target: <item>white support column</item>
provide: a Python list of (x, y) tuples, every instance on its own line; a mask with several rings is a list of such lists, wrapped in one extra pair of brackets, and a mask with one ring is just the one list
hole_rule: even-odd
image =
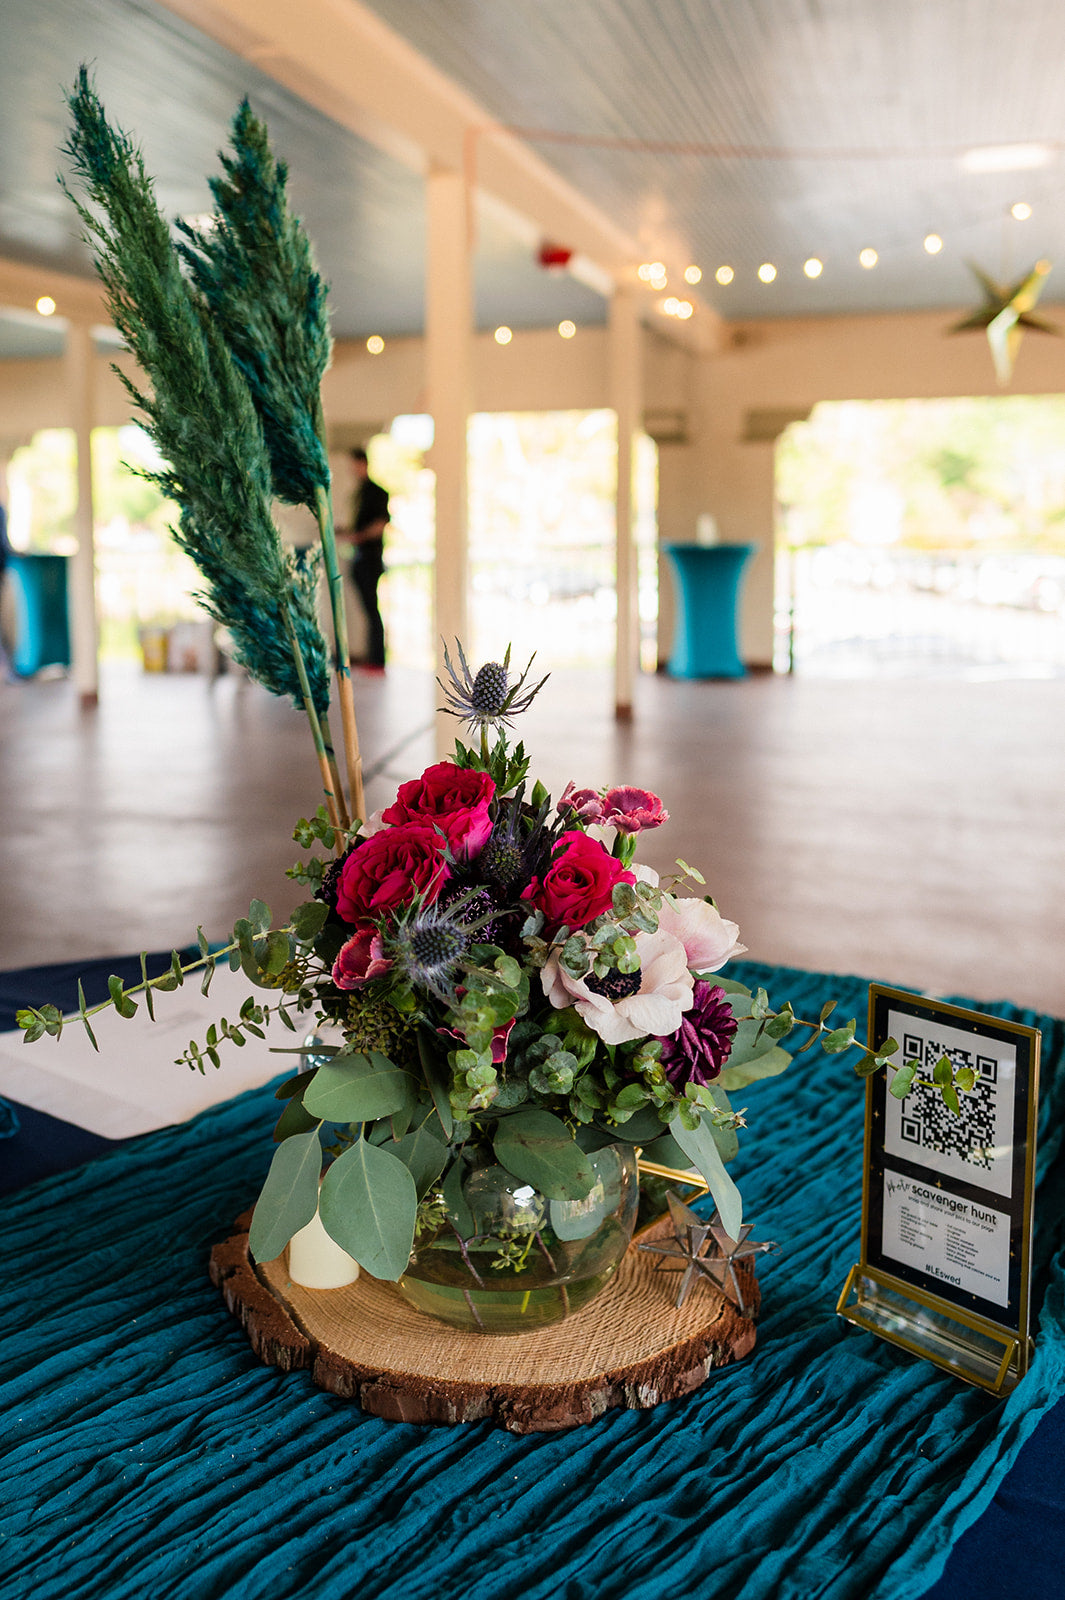
[(72, 654), (72, 675), (83, 709), (98, 704), (98, 631), (95, 584), (95, 558), (93, 528), (93, 484), (91, 454), (91, 433), (93, 421), (93, 375), (94, 349), (90, 325), (71, 321), (67, 329), (64, 369), (68, 421), (75, 431), (77, 462), (77, 502), (74, 517), (74, 532), (79, 545), (69, 565), (68, 593)]
[(637, 295), (633, 289), (619, 285), (611, 299), (609, 325), (609, 400), (617, 415), (616, 561), (617, 615), (615, 670), (615, 715), (620, 722), (632, 719), (635, 681), (639, 662), (639, 625), (637, 601), (637, 557), (634, 533), (634, 495), (635, 437), (642, 421), (641, 337)]
[[(434, 645), (438, 672), (443, 672), (442, 639), (453, 654), (456, 637), (468, 648), (467, 434), (472, 378), (472, 279), (466, 181), (462, 172), (434, 169), (427, 178), (427, 250), (425, 360), (427, 405), (435, 423), (431, 462), (435, 475)], [(438, 713), (436, 732), (437, 754), (444, 757), (452, 749), (456, 728), (454, 718)]]

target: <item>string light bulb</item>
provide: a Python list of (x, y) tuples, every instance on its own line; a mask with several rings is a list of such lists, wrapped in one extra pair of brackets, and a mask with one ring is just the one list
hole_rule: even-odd
[(37, 299), (35, 308), (39, 314), (46, 317), (54, 314), (57, 308), (55, 300), (50, 296), (44, 295)]
[(803, 269), (805, 276), (809, 279), (815, 279), (819, 277), (823, 270), (823, 263), (818, 257), (811, 257), (805, 261)]
[(688, 320), (693, 314), (694, 308), (691, 302), (684, 300), (678, 302), (677, 309), (675, 314), (681, 320)]
[(506, 346), (512, 341), (513, 335), (512, 331), (507, 325), (502, 325), (497, 327), (494, 333), (494, 338), (496, 343), (501, 346)]
[(874, 268), (877, 264), (879, 258), (876, 250), (870, 247), (865, 247), (859, 253), (859, 263), (863, 268), (868, 270)]
[(687, 283), (694, 286), (700, 282), (702, 278), (702, 272), (700, 268), (694, 264), (688, 266), (684, 272), (684, 278)]
[(764, 262), (758, 268), (757, 276), (762, 283), (768, 284), (774, 281), (777, 275), (777, 269), (772, 263)]
[(561, 337), (568, 340), (573, 338), (576, 333), (576, 326), (570, 319), (565, 319), (558, 324), (558, 332)]
[(385, 340), (380, 336), (375, 334), (369, 337), (366, 342), (366, 347), (369, 353), (374, 355), (382, 353), (385, 347)]
[(731, 284), (734, 278), (734, 271), (732, 267), (728, 265), (722, 265), (715, 271), (715, 278), (718, 284), (725, 286)]
[(937, 233), (930, 233), (924, 238), (923, 245), (925, 250), (928, 254), (933, 255), (940, 253), (943, 247), (943, 240)]
[(1023, 201), (1018, 201), (1013, 204), (1011, 208), (1011, 214), (1015, 220), (1023, 221), (1029, 219), (1032, 214), (1032, 209), (1031, 205)]

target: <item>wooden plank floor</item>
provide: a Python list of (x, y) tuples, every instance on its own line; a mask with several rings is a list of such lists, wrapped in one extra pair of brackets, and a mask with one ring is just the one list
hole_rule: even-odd
[[(627, 780), (659, 791), (673, 817), (668, 827), (646, 837), (642, 857), (665, 871), (678, 855), (701, 867), (723, 912), (738, 922), (752, 957), (911, 984), (935, 993), (1006, 999), (1065, 1015), (1064, 682), (842, 681), (757, 676), (739, 683), (676, 683), (661, 677), (640, 680), (634, 724), (616, 725), (606, 675), (557, 673), (519, 728), (533, 754), (533, 770), (556, 794), (568, 778), (592, 786)], [(256, 894), (282, 912), (297, 898), (283, 871), (299, 854), (289, 837), (293, 821), (317, 804), (316, 772), (301, 716), (238, 677), (154, 676), (112, 667), (96, 712), (82, 712), (66, 681), (0, 686), (0, 968), (186, 943), (199, 923), (219, 938)], [(371, 808), (388, 803), (396, 785), (432, 759), (431, 719), (439, 695), (427, 676), (393, 668), (385, 680), (359, 679), (356, 691)]]

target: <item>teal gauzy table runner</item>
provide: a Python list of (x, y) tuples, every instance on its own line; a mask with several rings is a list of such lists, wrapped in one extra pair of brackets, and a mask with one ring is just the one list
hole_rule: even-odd
[[(518, 1438), (484, 1424), (427, 1430), (369, 1418), (297, 1375), (260, 1366), (206, 1275), (208, 1249), (258, 1191), (277, 1105), (268, 1089), (243, 1096), (178, 1127), (144, 1137), (0, 1201), (0, 1597), (127, 1600), (294, 1600), (298, 1597), (521, 1600), (782, 1600), (906, 1600), (929, 1589), (958, 1537), (980, 1515), (1028, 1435), (1065, 1388), (1059, 1231), (1064, 1176), (1060, 1145), (1065, 1078), (1065, 1025), (1005, 1006), (994, 1010), (1045, 1029), (1034, 1307), (1042, 1309), (1035, 1366), (1007, 1402), (998, 1402), (835, 1318), (834, 1302), (858, 1250), (863, 1093), (846, 1060), (801, 1058), (782, 1085), (744, 1095), (750, 1127), (737, 1172), (757, 1234), (783, 1246), (760, 1265), (763, 1309), (754, 1357), (715, 1375), (691, 1398), (644, 1412), (611, 1412), (586, 1429)], [(838, 998), (842, 1014), (864, 1016), (864, 982), (737, 963), (736, 975), (813, 1016), (826, 998)]]

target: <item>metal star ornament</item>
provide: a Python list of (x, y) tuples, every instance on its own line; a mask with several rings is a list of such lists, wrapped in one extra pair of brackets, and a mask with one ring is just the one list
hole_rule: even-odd
[(742, 1224), (739, 1241), (732, 1239), (724, 1230), (716, 1208), (708, 1222), (700, 1218), (671, 1191), (667, 1199), (674, 1231), (673, 1237), (660, 1244), (640, 1244), (640, 1249), (663, 1257), (656, 1264), (656, 1270), (669, 1265), (674, 1270), (684, 1264), (676, 1301), (677, 1309), (683, 1307), (693, 1284), (699, 1276), (707, 1277), (746, 1317), (747, 1311), (739, 1278), (734, 1267), (735, 1262), (777, 1248), (772, 1242), (757, 1242), (750, 1239), (752, 1224)]
[(983, 289), (985, 303), (949, 330), (951, 334), (980, 329), (986, 330), (999, 385), (1006, 386), (1011, 381), (1014, 364), (1024, 328), (1029, 328), (1056, 335), (1061, 331), (1057, 327), (1031, 314), (1051, 268), (1051, 263), (1045, 259), (1037, 262), (1027, 275), (1014, 284), (1006, 286), (998, 284), (973, 263), (968, 264)]

